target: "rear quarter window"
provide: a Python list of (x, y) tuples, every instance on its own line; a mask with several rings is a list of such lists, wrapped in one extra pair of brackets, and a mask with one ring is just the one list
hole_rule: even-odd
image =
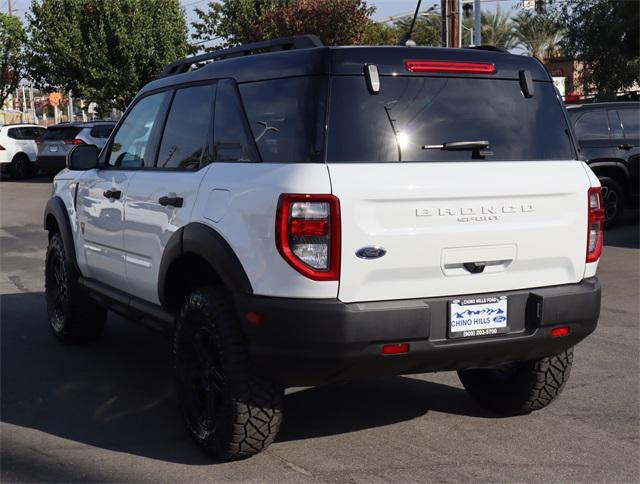
[(535, 81), (535, 95), (530, 98), (524, 98), (518, 81), (494, 79), (421, 77), (382, 77), (380, 94), (370, 95), (363, 77), (333, 77), (331, 81), (327, 161), (334, 162), (445, 161), (468, 161), (472, 159), (472, 151), (445, 151), (438, 149), (422, 149), (426, 145), (440, 145), (444, 143), (460, 141), (489, 141), (493, 156), (485, 158), (490, 161), (517, 160), (574, 159), (576, 157), (566, 119), (552, 83)]
[(321, 77), (299, 77), (247, 83), (239, 86), (241, 96), (255, 143), (264, 162), (307, 162), (322, 161), (323, 157), (325, 104), (326, 96), (326, 79)]

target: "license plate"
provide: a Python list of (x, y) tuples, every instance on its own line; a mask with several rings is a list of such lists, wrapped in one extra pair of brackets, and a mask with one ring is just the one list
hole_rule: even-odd
[(49, 149), (50, 152), (58, 152), (58, 147), (56, 146), (50, 146)]
[(480, 336), (488, 336), (509, 332), (508, 319), (508, 303), (506, 295), (499, 297), (486, 297), (452, 300), (450, 303), (449, 338), (460, 338)]

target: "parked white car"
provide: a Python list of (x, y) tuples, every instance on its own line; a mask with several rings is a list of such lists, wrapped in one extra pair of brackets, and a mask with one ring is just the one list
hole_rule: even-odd
[(47, 130), (44, 127), (32, 124), (12, 124), (0, 126), (0, 169), (3, 173), (8, 172), (13, 178), (18, 179), (25, 178), (30, 175), (35, 174), (36, 170), (37, 147), (36, 140)]

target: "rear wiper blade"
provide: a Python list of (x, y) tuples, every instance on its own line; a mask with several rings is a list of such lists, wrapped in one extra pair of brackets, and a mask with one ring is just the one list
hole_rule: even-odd
[(489, 141), (483, 140), (477, 141), (458, 141), (432, 145), (426, 145), (422, 146), (422, 149), (438, 149), (446, 151), (467, 151), (482, 150), (488, 148), (490, 144)]
[(472, 159), (481, 159), (487, 156), (493, 156), (493, 151), (487, 149), (491, 143), (486, 140), (477, 140), (475, 141), (458, 141), (432, 145), (423, 145), (421, 149), (437, 149), (445, 151), (472, 151)]

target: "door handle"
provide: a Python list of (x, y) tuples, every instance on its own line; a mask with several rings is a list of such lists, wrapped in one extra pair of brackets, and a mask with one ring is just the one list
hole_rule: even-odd
[(164, 196), (159, 198), (158, 203), (163, 206), (171, 206), (175, 207), (180, 208), (183, 206), (183, 201), (184, 201), (182, 197), (174, 197)]
[(618, 148), (624, 150), (631, 150), (633, 147), (633, 145), (625, 143), (623, 144), (618, 145)]
[(119, 190), (106, 190), (102, 193), (104, 197), (110, 199), (120, 199), (122, 194), (123, 193)]

